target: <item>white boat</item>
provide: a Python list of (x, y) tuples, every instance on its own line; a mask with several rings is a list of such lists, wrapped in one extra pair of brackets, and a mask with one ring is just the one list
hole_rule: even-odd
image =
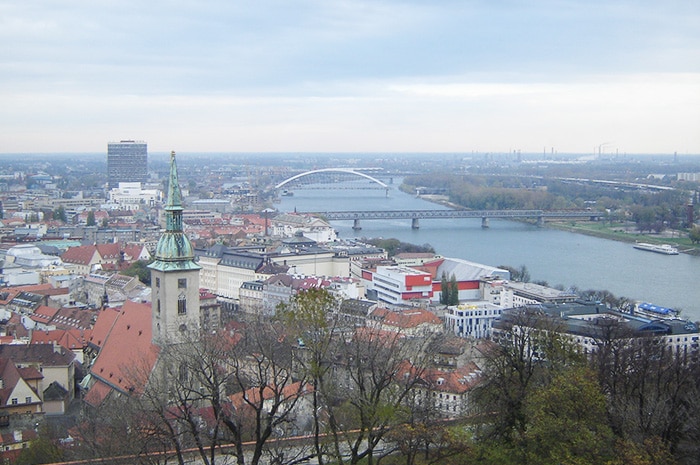
[(633, 246), (636, 249), (654, 252), (669, 255), (679, 255), (678, 249), (668, 244), (654, 244), (638, 242)]
[(645, 302), (640, 302), (635, 305), (633, 313), (645, 317), (652, 319), (674, 319), (678, 318), (679, 312), (675, 310), (670, 308), (662, 307), (649, 303)]

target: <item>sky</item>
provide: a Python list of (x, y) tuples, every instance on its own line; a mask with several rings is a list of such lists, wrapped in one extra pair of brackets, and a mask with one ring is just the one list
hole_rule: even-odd
[(700, 154), (700, 2), (696, 0), (358, 0), (0, 0), (0, 153), (106, 152), (107, 142), (128, 139), (147, 141), (150, 151), (215, 152), (397, 152), (650, 153)]

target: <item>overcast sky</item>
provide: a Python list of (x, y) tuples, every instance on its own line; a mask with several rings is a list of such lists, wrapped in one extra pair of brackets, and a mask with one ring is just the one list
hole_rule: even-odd
[(150, 151), (215, 152), (424, 152), (466, 152), (547, 151), (589, 153), (700, 153), (700, 0), (405, 0), (344, 1), (340, 0), (171, 0), (0, 0), (0, 152), (105, 152), (107, 141), (126, 139), (146, 140)]

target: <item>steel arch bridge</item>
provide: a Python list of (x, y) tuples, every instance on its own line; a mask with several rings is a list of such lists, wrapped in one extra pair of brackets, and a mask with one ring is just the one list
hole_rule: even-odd
[(390, 187), (383, 182), (363, 172), (347, 168), (325, 168), (321, 169), (313, 170), (298, 174), (287, 179), (281, 182), (275, 186), (275, 189), (279, 189), (292, 182), (304, 177), (320, 173), (326, 173), (331, 172), (355, 175), (369, 180), (387, 191)]

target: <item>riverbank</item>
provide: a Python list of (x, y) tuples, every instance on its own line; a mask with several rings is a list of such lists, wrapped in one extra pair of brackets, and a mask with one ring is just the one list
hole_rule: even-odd
[(662, 244), (670, 244), (676, 247), (680, 253), (684, 253), (696, 256), (700, 256), (700, 246), (692, 244), (688, 237), (682, 237), (683, 232), (675, 231), (668, 231), (659, 235), (642, 234), (634, 229), (634, 225), (614, 224), (612, 226), (599, 222), (571, 222), (557, 221), (545, 223), (546, 227), (550, 227), (555, 229), (587, 235), (605, 239), (628, 243), (643, 242), (661, 245)]
[[(700, 256), (700, 245), (693, 245), (687, 235), (683, 237), (686, 233), (672, 230), (656, 235), (638, 233), (633, 223), (628, 224), (616, 223), (612, 225), (602, 222), (575, 222), (569, 221), (546, 221), (545, 227), (582, 234), (605, 239), (628, 243), (643, 242), (655, 244), (672, 244), (682, 253), (696, 256)], [(464, 207), (450, 202), (448, 196), (442, 195), (422, 195), (418, 198), (454, 209), (463, 209)]]

